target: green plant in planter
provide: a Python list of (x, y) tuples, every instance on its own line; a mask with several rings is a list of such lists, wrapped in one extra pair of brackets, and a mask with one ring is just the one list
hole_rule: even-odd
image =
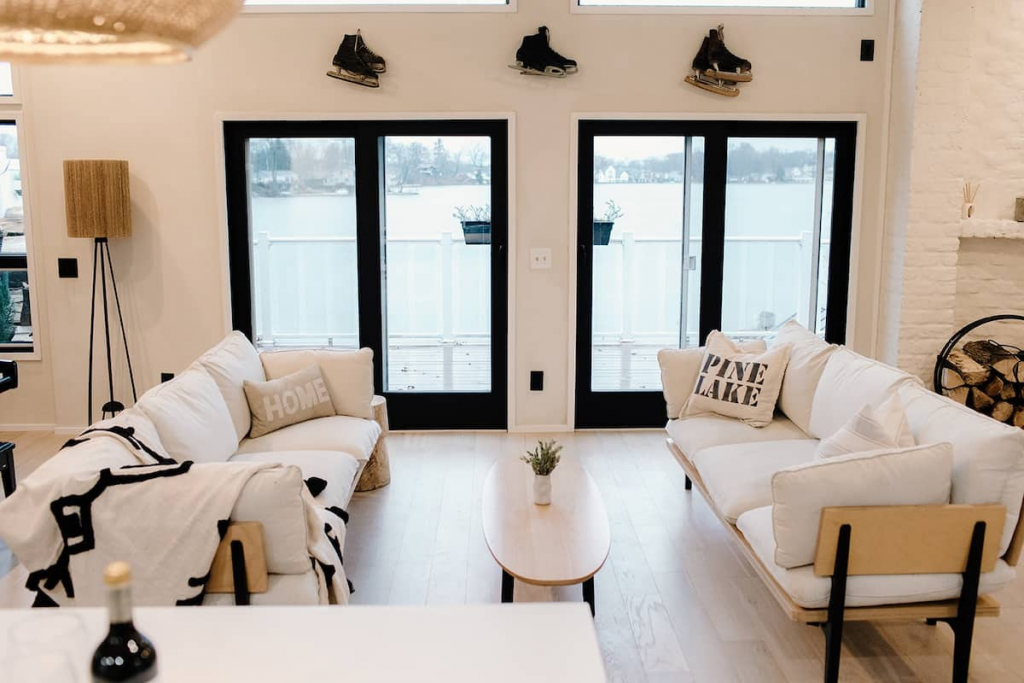
[(623, 216), (624, 214), (623, 210), (612, 200), (607, 200), (606, 205), (605, 212), (602, 216), (595, 219), (598, 222), (605, 222), (612, 223)]
[(521, 456), (521, 460), (531, 466), (535, 475), (542, 476), (546, 476), (550, 475), (560, 462), (560, 453), (564, 447), (554, 440), (546, 441), (541, 440), (534, 451), (528, 451), (526, 455)]
[(452, 217), (461, 222), (474, 222), (489, 223), (491, 219), (490, 212), (490, 205), (480, 206), (468, 205), (470, 206), (456, 206)]

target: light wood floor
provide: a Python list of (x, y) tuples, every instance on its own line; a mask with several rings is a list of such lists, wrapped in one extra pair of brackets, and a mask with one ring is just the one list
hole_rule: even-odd
[[(597, 629), (610, 680), (634, 682), (819, 682), (822, 677), (823, 636), (818, 629), (790, 623), (738, 553), (699, 494), (684, 491), (682, 471), (664, 448), (662, 432), (588, 432), (553, 435), (589, 470), (602, 492), (610, 519), (613, 539), (610, 559), (596, 578)], [(479, 507), (483, 480), (494, 458), (520, 454), (539, 436), (490, 433), (426, 434), (391, 434), (392, 485), (376, 492), (357, 494), (350, 505), (351, 516), (345, 554), (347, 570), (357, 589), (352, 601), (358, 604), (425, 604), (500, 601), (500, 573), (483, 542)], [(841, 681), (947, 682), (951, 678), (952, 638), (947, 626), (930, 627), (916, 622), (846, 624)], [(998, 594), (1004, 616), (978, 621), (974, 641), (971, 682), (1024, 683), (1024, 581)], [(64, 441), (63, 436), (0, 433), (0, 440), (16, 440), (19, 475), (24, 477)], [(516, 600), (581, 600), (579, 587), (544, 589), (516, 584)]]

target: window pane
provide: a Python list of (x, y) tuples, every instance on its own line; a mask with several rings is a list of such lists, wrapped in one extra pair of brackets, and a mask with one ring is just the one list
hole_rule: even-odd
[(491, 143), (488, 137), (401, 137), (385, 138), (386, 196), (383, 221), (386, 304), (385, 325), (385, 378), (387, 391), (487, 392), (491, 387), (491, 250), (490, 241)]
[(33, 335), (28, 274), (26, 270), (2, 270), (0, 274), (0, 345), (24, 345), (30, 347), (33, 341)]
[(728, 335), (743, 339), (762, 338), (789, 320), (796, 320), (812, 330), (824, 329), (824, 298), (818, 295), (819, 284), (828, 273), (820, 270), (822, 255), (827, 253), (828, 233), (821, 235), (818, 227), (831, 224), (831, 180), (834, 157), (825, 164), (825, 141), (814, 138), (733, 138), (729, 140), (723, 291), (722, 328)]
[(730, 7), (753, 8), (858, 8), (864, 6), (864, 0), (579, 0), (580, 6), (653, 7)]
[(12, 123), (0, 123), (0, 255), (26, 255), (26, 248), (18, 139), (16, 124)]
[(359, 344), (354, 140), (350, 138), (327, 138), (255, 139), (249, 140), (248, 167), (252, 237), (252, 272), (254, 300), (254, 330), (258, 347), (289, 346), (329, 346), (355, 349)]
[(835, 161), (835, 139), (831, 138), (825, 140), (824, 147), (824, 162), (822, 186), (821, 236), (818, 260), (816, 310), (813, 331), (819, 335), (824, 335), (827, 315), (828, 280), (831, 243), (832, 214)]
[(696, 346), (699, 328), (704, 138), (670, 137), (603, 137), (594, 139), (594, 223), (591, 386), (593, 391), (660, 391), (661, 383), (657, 352), (660, 348)]

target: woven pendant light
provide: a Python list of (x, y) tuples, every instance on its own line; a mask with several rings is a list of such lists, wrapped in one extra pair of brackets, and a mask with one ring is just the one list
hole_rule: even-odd
[(0, 0), (0, 60), (19, 62), (51, 63), (88, 62), (140, 62), (163, 63), (188, 61), (193, 50), (227, 25), (242, 7), (243, 0)]

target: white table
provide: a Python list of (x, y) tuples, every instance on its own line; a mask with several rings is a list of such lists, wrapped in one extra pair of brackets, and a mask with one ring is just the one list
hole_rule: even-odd
[[(584, 683), (606, 680), (592, 619), (583, 604), (537, 603), (533, 604), (406, 607), (220, 607), (136, 608), (135, 625), (156, 644), (161, 683), (224, 681), (258, 683), (304, 681), (337, 682), (341, 681), (471, 683), (573, 682)], [(106, 632), (106, 611), (102, 609), (54, 610), (80, 614), (86, 626), (82, 645), (89, 653)], [(8, 646), (8, 631), (26, 618), (34, 618), (45, 610), (0, 610), (0, 657)], [(88, 662), (81, 661), (81, 681), (87, 681)]]
[(582, 584), (584, 599), (594, 614), (594, 576), (606, 561), (610, 548), (610, 530), (606, 511), (596, 485), (588, 473), (573, 459), (565, 457), (551, 475), (551, 505), (534, 505), (532, 496), (533, 474), (529, 466), (517, 459), (503, 458), (493, 465), (484, 482), (482, 505), (483, 532), (490, 552), (502, 570), (502, 602), (513, 602), (514, 578), (533, 585), (554, 586)]

